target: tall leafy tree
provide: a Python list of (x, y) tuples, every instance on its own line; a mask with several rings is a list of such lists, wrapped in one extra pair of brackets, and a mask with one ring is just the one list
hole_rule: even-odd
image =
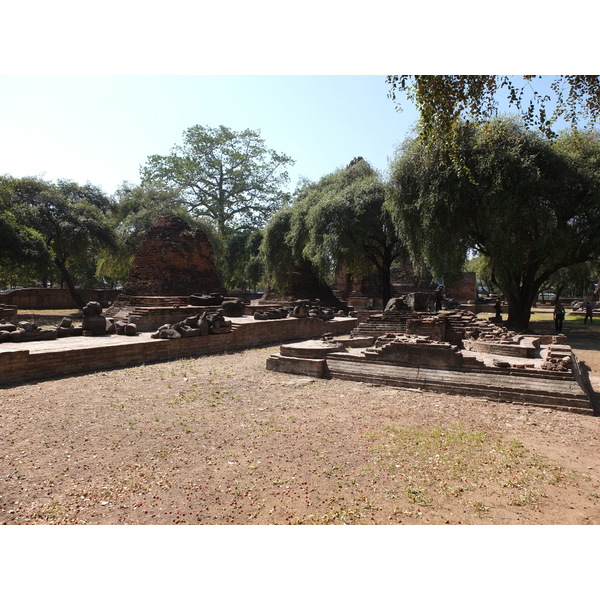
[(272, 214), (281, 207), (284, 197), (283, 188), (289, 179), (286, 167), (293, 164), (292, 158), (267, 148), (259, 133), (248, 129), (238, 133), (224, 126), (213, 128), (196, 125), (183, 132), (183, 144), (174, 146), (170, 154), (166, 156), (154, 155), (148, 157), (146, 165), (141, 168), (142, 182), (156, 182), (176, 190), (194, 217), (206, 217), (214, 222), (219, 233), (226, 238), (231, 231), (247, 228), (260, 229)]
[[(388, 212), (384, 205), (388, 193), (387, 186), (374, 169), (363, 158), (356, 158), (344, 169), (339, 169), (303, 191), (296, 201), (297, 205), (306, 205), (305, 223), (301, 225), (307, 229), (307, 238), (303, 253), (315, 266), (323, 276), (332, 276), (343, 269), (357, 276), (375, 274), (381, 286), (384, 306), (392, 295), (390, 270), (396, 260), (405, 256), (405, 249)], [(305, 214), (303, 208), (298, 214)], [(302, 219), (296, 219), (295, 226)]]
[(81, 269), (82, 264), (95, 260), (95, 255), (104, 247), (114, 245), (114, 235), (108, 219), (108, 214), (111, 208), (111, 201), (100, 189), (88, 184), (83, 186), (64, 180), (53, 183), (36, 178), (27, 177), (22, 179), (5, 178), (0, 188), (4, 202), (11, 206), (21, 223), (27, 223), (31, 230), (35, 231), (36, 238), (42, 242), (45, 255), (57, 268), (78, 306), (83, 307), (84, 303), (77, 289), (73, 275), (74, 270)]
[[(307, 260), (324, 281), (331, 281), (336, 272), (347, 269), (357, 276), (376, 274), (381, 284), (384, 303), (391, 297), (390, 269), (395, 260), (404, 256), (405, 250), (388, 213), (384, 206), (387, 194), (387, 187), (374, 170), (363, 158), (356, 158), (348, 166), (324, 177), (318, 183), (308, 183), (298, 190), (293, 205), (269, 224), (267, 235), (269, 246), (268, 260), (269, 272), (275, 275), (276, 280), (283, 281), (290, 276), (286, 266), (290, 261)], [(277, 257), (286, 256), (287, 260), (279, 261)]]
[(414, 264), (431, 266), (434, 276), (450, 279), (462, 269), (469, 248), (487, 257), (496, 282), (508, 301), (510, 325), (520, 330), (528, 328), (531, 306), (544, 282), (561, 268), (583, 262), (597, 256), (600, 231), (600, 139), (597, 132), (581, 132), (565, 133), (554, 141), (527, 130), (515, 120), (496, 119), (482, 126), (462, 123), (457, 139), (469, 176), (465, 175), (460, 167), (443, 159), (446, 151), (443, 141), (429, 140), (428, 145), (418, 138), (407, 142), (392, 164), (391, 184), (393, 191), (387, 205), (399, 230), (405, 237)]
[(47, 255), (44, 242), (41, 235), (25, 220), (20, 218), (19, 207), (14, 205), (12, 192), (13, 180), (8, 177), (1, 177), (0, 182), (0, 269), (3, 273), (2, 280), (7, 283), (11, 284), (21, 279), (35, 279), (35, 271), (47, 264)]
[(264, 266), (260, 250), (263, 237), (263, 231), (242, 230), (234, 233), (227, 239), (225, 251), (225, 262), (226, 282), (231, 289), (240, 289), (245, 292), (249, 286), (255, 288), (262, 279), (264, 274)]

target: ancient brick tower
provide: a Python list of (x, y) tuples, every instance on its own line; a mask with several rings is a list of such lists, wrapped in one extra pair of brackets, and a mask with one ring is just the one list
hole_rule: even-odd
[(214, 292), (220, 292), (222, 288), (215, 265), (212, 247), (205, 233), (198, 229), (193, 229), (178, 217), (172, 216), (162, 216), (148, 232), (138, 248), (127, 282), (123, 290), (124, 294), (132, 296), (183, 296), (193, 294), (206, 294)]

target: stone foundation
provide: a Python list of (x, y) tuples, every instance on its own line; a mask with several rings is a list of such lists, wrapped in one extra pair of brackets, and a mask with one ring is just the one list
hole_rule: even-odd
[(355, 318), (338, 318), (325, 322), (317, 318), (298, 319), (290, 318), (273, 321), (256, 321), (250, 317), (232, 319), (234, 327), (231, 333), (226, 334), (168, 340), (151, 338), (149, 332), (133, 337), (113, 335), (93, 337), (67, 337), (45, 342), (7, 343), (0, 345), (0, 385), (4, 386), (29, 381), (137, 365), (226, 352), (233, 352), (255, 347), (274, 345), (284, 341), (303, 340), (320, 337), (326, 333), (346, 335), (358, 324)]
[[(363, 349), (342, 338), (333, 338), (333, 342), (343, 343), (345, 350), (328, 352), (325, 339), (311, 354), (310, 346), (282, 345), (279, 352), (268, 359), (266, 368), (287, 373), (321, 373), (315, 376), (348, 379), (392, 386), (423, 389), (436, 392), (480, 396), (499, 401), (539, 405), (588, 414), (600, 414), (589, 380), (563, 336), (536, 337), (520, 335), (476, 318), (472, 313), (457, 311), (435, 315), (410, 311), (389, 311), (370, 316), (353, 331), (350, 337), (364, 340), (375, 339), (373, 344)], [(319, 366), (302, 364), (307, 361), (321, 360)]]

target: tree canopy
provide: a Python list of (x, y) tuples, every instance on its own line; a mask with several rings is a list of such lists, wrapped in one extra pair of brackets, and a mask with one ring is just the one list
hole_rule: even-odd
[[(420, 114), (420, 126), (424, 139), (443, 138), (449, 143), (455, 138), (455, 131), (461, 120), (482, 122), (497, 116), (499, 100), (503, 94), (509, 105), (519, 111), (527, 127), (534, 127), (550, 137), (555, 135), (554, 126), (561, 119), (573, 127), (580, 123), (593, 124), (600, 116), (600, 75), (568, 75), (549, 77), (530, 75), (523, 76), (520, 84), (517, 77), (494, 75), (392, 75), (387, 77), (387, 82), (390, 87), (388, 95), (401, 108), (400, 96), (406, 95), (408, 100), (414, 103)], [(548, 79), (552, 80), (548, 90), (542, 90), (539, 84)]]
[(450, 279), (462, 269), (469, 248), (488, 258), (494, 279), (509, 301), (509, 323), (519, 329), (528, 327), (531, 306), (542, 284), (561, 268), (587, 261), (597, 255), (600, 229), (600, 137), (596, 131), (564, 133), (553, 141), (531, 131), (513, 119), (495, 119), (483, 125), (461, 122), (456, 140), (470, 175), (466, 177), (459, 166), (442, 159), (446, 150), (443, 140), (430, 139), (427, 145), (421, 137), (407, 141), (393, 163), (391, 177), (392, 194), (387, 204), (397, 228), (406, 240), (413, 264), (431, 267), (435, 277)]
[(269, 247), (268, 270), (281, 279), (286, 277), (283, 264), (274, 258), (286, 255), (292, 260), (307, 259), (323, 280), (330, 281), (335, 274), (343, 269), (357, 275), (377, 274), (382, 288), (382, 295), (385, 302), (391, 296), (390, 270), (392, 263), (403, 254), (404, 248), (388, 213), (384, 208), (388, 188), (372, 167), (363, 158), (356, 158), (345, 169), (339, 169), (316, 182), (307, 184), (296, 192), (294, 203), (271, 224), (267, 234)]
[(146, 165), (141, 168), (142, 183), (158, 183), (177, 191), (192, 215), (197, 218), (204, 217), (213, 221), (219, 233), (225, 237), (232, 231), (248, 228), (254, 229), (261, 228), (272, 214), (281, 207), (285, 195), (282, 189), (289, 179), (286, 167), (293, 164), (293, 160), (286, 155), (267, 148), (259, 133), (248, 129), (237, 133), (224, 126), (213, 128), (196, 125), (184, 131), (182, 145), (175, 145), (168, 156), (153, 155), (148, 157)]
[(28, 250), (30, 260), (38, 263), (40, 270), (51, 263), (58, 269), (78, 306), (83, 308), (83, 302), (76, 288), (73, 275), (75, 271), (95, 270), (95, 256), (103, 247), (114, 247), (115, 238), (107, 216), (112, 207), (110, 199), (97, 188), (89, 184), (82, 186), (64, 179), (54, 183), (31, 177), (20, 178), (2, 177), (0, 183), (0, 205), (9, 206), (14, 219), (12, 228), (31, 243), (20, 244), (20, 264), (26, 263)]

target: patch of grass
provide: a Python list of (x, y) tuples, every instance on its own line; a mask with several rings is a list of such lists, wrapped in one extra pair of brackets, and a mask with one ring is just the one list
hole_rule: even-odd
[(436, 426), (430, 429), (387, 427), (382, 431), (366, 433), (364, 438), (374, 442), (372, 449), (375, 459), (392, 477), (397, 492), (420, 506), (443, 505), (445, 497), (463, 498), (480, 516), (492, 509), (484, 497), (491, 494), (502, 497), (505, 505), (536, 506), (540, 498), (545, 496), (547, 487), (563, 483), (569, 478), (570, 474), (541, 456), (526, 449), (520, 442), (481, 431), (470, 431), (459, 424), (449, 427)]
[(417, 488), (407, 487), (406, 491), (408, 498), (413, 502), (421, 506), (432, 506), (433, 502), (430, 497), (425, 494), (424, 490)]
[(208, 375), (225, 376), (223, 377), (229, 378), (233, 377), (235, 375), (235, 371), (233, 369), (229, 368), (215, 367), (217, 368), (211, 369), (209, 370), (207, 374)]
[(32, 516), (36, 519), (50, 523), (61, 523), (64, 519), (65, 511), (57, 501), (50, 501), (49, 503), (34, 511)]
[(263, 435), (267, 435), (271, 433), (278, 433), (282, 431), (282, 426), (278, 425), (273, 417), (269, 417), (266, 422), (260, 424), (261, 431)]

